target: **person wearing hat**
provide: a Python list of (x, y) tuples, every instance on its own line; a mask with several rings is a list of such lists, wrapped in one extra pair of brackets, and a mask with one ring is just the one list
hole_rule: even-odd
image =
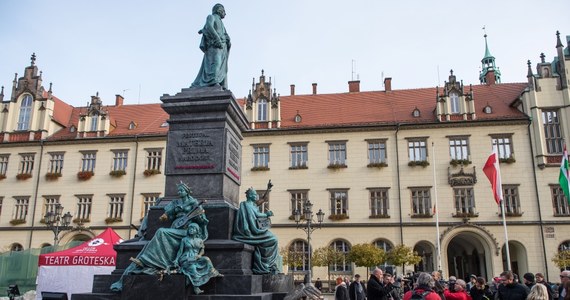
[(349, 286), (349, 294), (350, 300), (364, 300), (366, 295), (363, 283), (360, 280), (360, 275), (355, 273), (354, 280)]
[(535, 277), (533, 273), (525, 273), (523, 276), (523, 281), (524, 285), (528, 287), (530, 291), (535, 284)]
[(471, 274), (469, 278), (469, 281), (466, 286), (466, 291), (469, 293), (470, 290), (476, 285), (477, 277), (476, 275), (472, 274)]

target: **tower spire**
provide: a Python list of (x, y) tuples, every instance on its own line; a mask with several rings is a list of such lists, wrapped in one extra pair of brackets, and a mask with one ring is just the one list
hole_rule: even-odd
[(483, 58), (481, 61), (482, 65), (482, 69), (479, 76), (481, 84), (488, 84), (500, 83), (500, 78), (501, 74), (499, 70), (495, 64), (495, 58), (490, 52), (488, 45), (487, 35), (484, 26), (483, 28), (484, 32), (485, 46), (485, 53)]

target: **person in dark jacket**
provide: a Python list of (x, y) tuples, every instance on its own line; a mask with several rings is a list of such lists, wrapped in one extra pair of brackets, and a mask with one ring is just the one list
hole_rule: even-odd
[(335, 300), (350, 300), (347, 287), (346, 288), (346, 284), (341, 277), (338, 277), (336, 280), (335, 296)]
[(523, 281), (524, 285), (528, 287), (530, 291), (535, 284), (535, 277), (533, 273), (525, 273), (523, 276)]
[(494, 299), (493, 294), (483, 277), (477, 277), (475, 285), (472, 287), (469, 293), (473, 300), (492, 300)]
[(366, 289), (367, 299), (370, 300), (386, 300), (388, 292), (390, 291), (390, 287), (385, 285), (383, 282), (383, 272), (380, 268), (376, 268), (372, 273), (367, 285)]
[(535, 275), (536, 281), (537, 284), (541, 284), (545, 286), (547, 290), (549, 300), (553, 300), (553, 291), (551, 285), (547, 282), (545, 280), (544, 274), (540, 273), (536, 273)]
[(442, 282), (441, 273), (437, 271), (433, 271), (432, 273), (432, 277), (434, 280), (434, 291), (439, 295), (442, 300), (446, 300), (444, 294), (445, 287), (443, 286)]
[(364, 300), (365, 298), (366, 293), (364, 288), (364, 284), (360, 281), (360, 276), (361, 275), (357, 274), (354, 276), (354, 280), (349, 286), (349, 294), (350, 300)]
[(515, 282), (514, 274), (510, 271), (506, 271), (500, 274), (502, 284), (499, 287), (497, 297), (498, 300), (526, 300), (527, 297), (530, 291), (525, 285)]

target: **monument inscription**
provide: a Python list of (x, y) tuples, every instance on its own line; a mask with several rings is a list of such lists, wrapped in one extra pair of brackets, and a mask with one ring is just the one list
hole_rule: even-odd
[(238, 138), (233, 135), (229, 130), (226, 130), (226, 169), (227, 175), (239, 184), (241, 183), (240, 170), (241, 172), (241, 144)]
[(169, 142), (173, 143), (174, 147), (167, 147), (169, 159), (173, 159), (174, 163), (167, 164), (167, 174), (190, 174), (214, 172), (221, 172), (221, 167), (219, 164), (221, 152), (217, 149), (222, 149), (222, 141), (216, 134), (220, 130), (210, 129), (196, 130), (174, 131), (169, 133)]

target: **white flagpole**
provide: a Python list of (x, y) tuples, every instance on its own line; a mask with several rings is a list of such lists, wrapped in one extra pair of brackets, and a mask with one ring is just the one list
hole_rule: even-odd
[(435, 206), (436, 226), (436, 233), (437, 255), (437, 271), (440, 272), (441, 270), (441, 249), (440, 238), (439, 219), (438, 196), (437, 191), (436, 170), (435, 155), (434, 146), (434, 142), (432, 142), (432, 154), (433, 174)]
[(493, 152), (495, 153), (497, 161), (496, 164), (496, 169), (498, 173), (498, 177), (501, 183), (501, 186), (497, 187), (500, 189), (500, 201), (503, 225), (504, 229), (505, 241), (505, 245), (507, 264), (507, 270), (512, 270), (511, 267), (510, 253), (509, 246), (509, 242), (506, 222), (505, 213), (505, 202), (503, 198), (501, 174), (499, 164), (499, 158), (497, 146), (494, 143), (493, 148)]

